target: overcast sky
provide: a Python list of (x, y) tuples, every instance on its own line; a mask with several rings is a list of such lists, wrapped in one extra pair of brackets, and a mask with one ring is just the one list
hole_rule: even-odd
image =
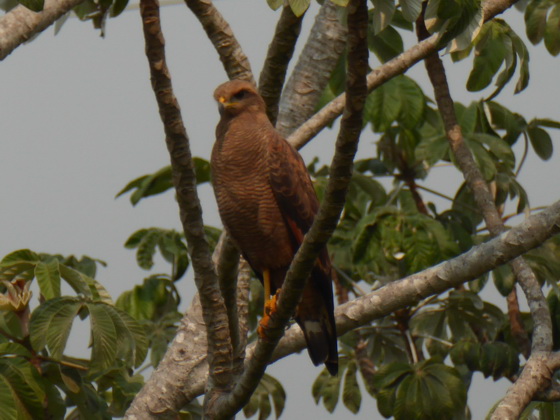
[[(27, 248), (40, 252), (85, 255), (105, 260), (109, 265), (96, 276), (114, 297), (140, 283), (149, 273), (136, 266), (134, 253), (121, 246), (130, 234), (141, 228), (155, 226), (180, 230), (177, 206), (171, 193), (147, 199), (133, 209), (127, 197), (113, 198), (130, 179), (158, 170), (169, 162), (160, 120), (150, 83), (138, 10), (131, 10), (108, 22), (105, 40), (89, 24), (70, 18), (55, 38), (52, 27), (32, 42), (17, 49), (0, 64), (0, 160), (0, 212), (0, 257), (16, 249)], [(227, 79), (222, 66), (198, 22), (184, 5), (163, 7), (162, 22), (167, 45), (167, 58), (191, 143), (193, 155), (209, 159), (216, 124), (219, 118), (212, 94), (215, 87)], [(216, 5), (228, 20), (258, 76), (279, 13), (270, 10), (264, 1), (217, 1)], [(531, 49), (531, 82), (528, 92), (512, 97), (512, 85), (497, 100), (530, 119), (535, 116), (560, 119), (557, 102), (560, 92), (556, 71), (558, 65), (541, 46)], [(316, 408), (311, 396), (311, 384), (319, 372), (304, 353), (282, 360), (269, 370), (283, 382), (288, 396), (285, 419), (302, 418), (302, 414), (326, 418), (324, 407)], [(559, 156), (544, 164), (531, 151), (520, 181), (528, 190), (532, 205), (547, 205), (560, 198), (560, 185), (557, 181)], [(452, 65), (446, 56), (452, 90), (456, 99), (467, 104), (481, 95), (464, 94), (465, 77), (470, 69), (468, 62)], [(476, 418), (481, 418), (503, 392), (504, 387), (484, 386), (485, 392), (476, 393), (477, 384), (469, 399)], [(430, 187), (453, 194), (462, 178), (454, 168), (436, 170), (430, 178)], [(305, 160), (319, 154), (324, 163), (330, 160), (335, 131), (327, 131), (302, 151)], [(213, 194), (207, 185), (200, 190), (206, 224), (220, 226)], [(362, 137), (359, 154), (363, 157), (375, 155), (375, 136), (368, 128)], [(375, 401), (365, 396), (359, 418), (378, 418)], [(187, 304), (192, 299), (194, 288), (191, 277), (177, 284)], [(426, 94), (433, 97), (421, 64), (408, 74), (422, 80)], [(72, 350), (78, 354), (86, 348), (88, 336), (74, 341)], [(341, 406), (332, 418), (356, 418)], [(558, 148), (559, 133), (553, 132), (554, 146)], [(313, 18), (308, 15), (304, 28), (309, 28)], [(156, 270), (168, 270), (162, 262)], [(379, 64), (371, 57), (371, 66)]]

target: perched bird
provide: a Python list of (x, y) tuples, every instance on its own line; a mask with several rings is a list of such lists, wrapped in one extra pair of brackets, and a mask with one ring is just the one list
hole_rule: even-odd
[[(319, 202), (304, 163), (298, 152), (276, 131), (266, 115), (264, 101), (251, 83), (239, 80), (223, 83), (215, 90), (214, 97), (218, 103), (221, 117), (216, 129), (216, 141), (213, 148), (211, 162), (213, 186), (222, 222), (245, 258), (263, 283), (265, 292), (265, 314), (258, 330), (261, 337), (266, 327), (267, 317), (277, 296), (271, 301), (271, 292), (281, 288), (288, 269), (306, 233), (310, 228), (319, 207)], [(335, 328), (331, 265), (326, 246), (316, 261), (295, 314), (295, 319), (303, 331), (311, 360), (316, 365), (324, 363), (331, 374), (336, 376), (338, 369), (337, 337)]]

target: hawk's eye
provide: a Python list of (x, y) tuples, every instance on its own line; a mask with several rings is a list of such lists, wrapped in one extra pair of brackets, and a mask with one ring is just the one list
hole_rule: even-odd
[(241, 90), (232, 96), (232, 99), (236, 101), (238, 101), (243, 99), (246, 97), (247, 91), (245, 90)]

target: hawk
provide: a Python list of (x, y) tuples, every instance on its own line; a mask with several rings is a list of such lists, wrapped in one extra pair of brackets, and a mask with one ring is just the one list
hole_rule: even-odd
[[(213, 186), (222, 222), (241, 252), (263, 284), (265, 292), (265, 312), (258, 332), (262, 337), (277, 294), (271, 300), (271, 291), (281, 289), (286, 273), (306, 233), (310, 228), (319, 207), (319, 202), (303, 160), (297, 151), (274, 129), (265, 112), (265, 102), (251, 83), (234, 79), (221, 85), (215, 90), (214, 97), (218, 103), (221, 117), (216, 129), (216, 141), (213, 147), (211, 161)], [(335, 327), (331, 264), (326, 246), (317, 258), (295, 314), (295, 319), (303, 331), (311, 360), (316, 365), (324, 363), (330, 373), (336, 376), (338, 369), (337, 335)]]

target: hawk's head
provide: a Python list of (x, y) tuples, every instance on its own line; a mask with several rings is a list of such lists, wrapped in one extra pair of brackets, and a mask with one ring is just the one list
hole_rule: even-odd
[(265, 110), (265, 104), (263, 100), (252, 83), (242, 80), (231, 80), (217, 87), (214, 93), (214, 97), (219, 105), (220, 114), (225, 115), (234, 116), (246, 111), (261, 112)]

